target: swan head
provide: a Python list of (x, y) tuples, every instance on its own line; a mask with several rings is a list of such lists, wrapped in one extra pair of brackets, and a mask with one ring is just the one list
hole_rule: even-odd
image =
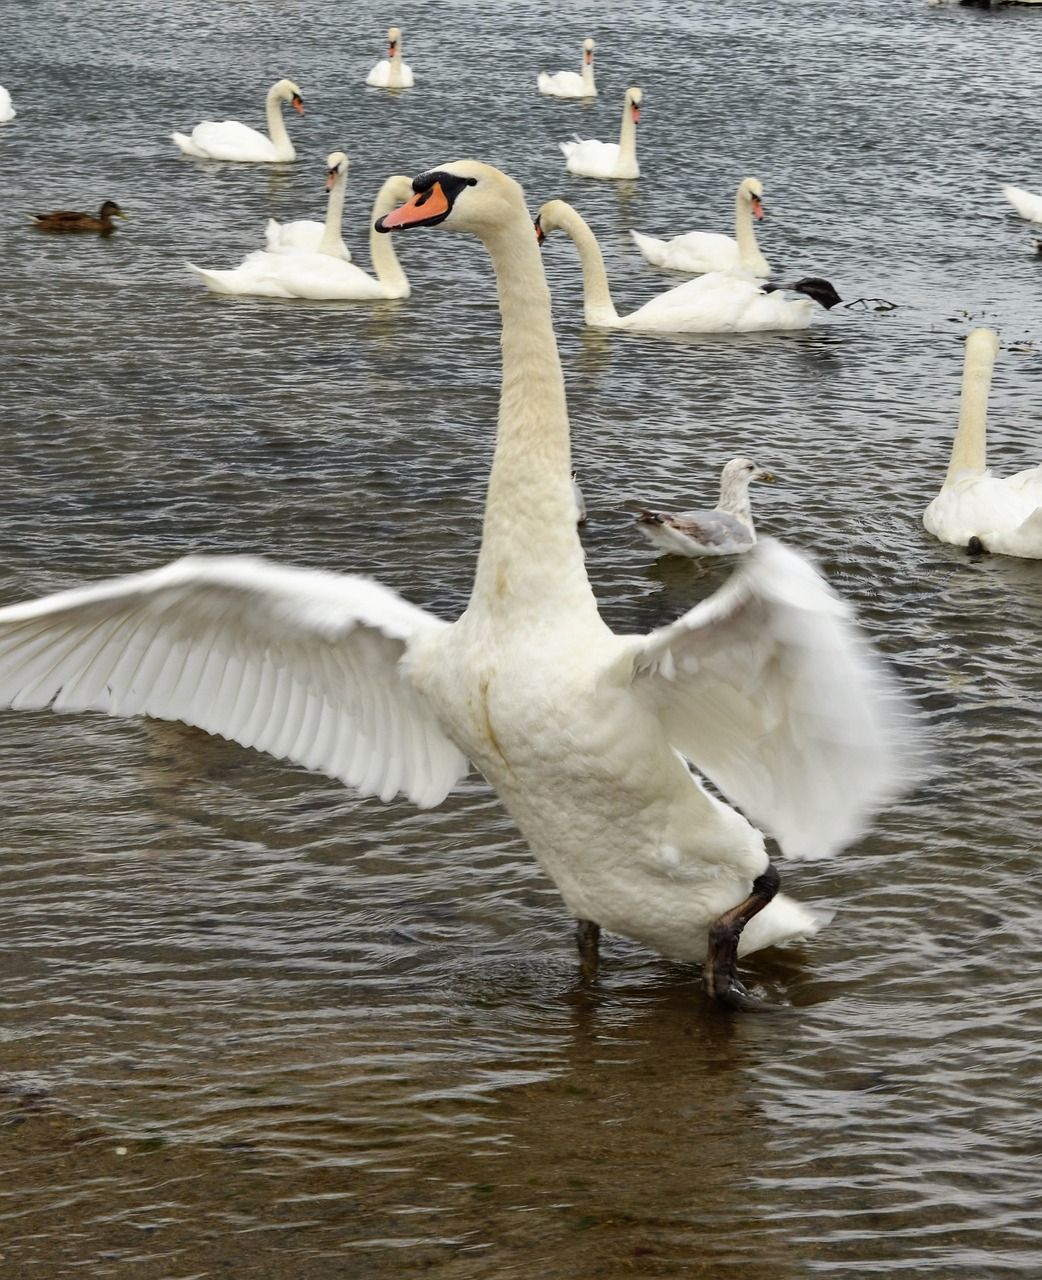
[(375, 225), (378, 232), (445, 224), (447, 229), (467, 231), (481, 238), (493, 234), (520, 213), (526, 216), (523, 190), (518, 183), (494, 167), (473, 160), (461, 160), (442, 165), (413, 178), (411, 186), (414, 195), (407, 203), (378, 219)]
[(587, 65), (592, 64), (595, 47), (595, 42), (591, 37), (584, 40), (583, 48), (584, 54), (584, 60)]
[(279, 101), (290, 102), (300, 115), (304, 115), (304, 107), (301, 90), (295, 83), (288, 79), (281, 79), (270, 89), (270, 95)]
[(642, 100), (642, 90), (637, 87), (631, 87), (627, 89), (625, 97), (625, 107), (632, 112), (632, 116), (634, 123), (639, 122), (640, 112), (640, 107)]
[(762, 202), (763, 190), (761, 182), (757, 179), (752, 177), (746, 177), (739, 186), (739, 195), (742, 200), (749, 205), (753, 216), (758, 220), (763, 219), (764, 211)]
[(346, 176), (349, 165), (348, 156), (340, 150), (329, 154), (327, 158), (327, 177), (324, 190), (330, 191), (339, 177)]
[(575, 210), (566, 202), (562, 200), (552, 200), (543, 204), (539, 210), (535, 220), (535, 227), (538, 243), (542, 245), (551, 232), (565, 228), (566, 222), (570, 215), (575, 215)]
[(827, 279), (816, 277), (807, 277), (791, 283), (777, 283), (769, 281), (761, 285), (762, 292), (769, 293), (786, 289), (804, 294), (827, 310), (842, 303), (842, 299), (833, 285)]
[(967, 363), (974, 359), (990, 368), (999, 352), (999, 338), (995, 331), (985, 327), (981, 327), (971, 331), (966, 340), (965, 349), (965, 355)]
[(400, 28), (393, 26), (387, 31), (388, 49), (388, 54), (389, 58), (393, 58), (401, 41), (401, 33)]

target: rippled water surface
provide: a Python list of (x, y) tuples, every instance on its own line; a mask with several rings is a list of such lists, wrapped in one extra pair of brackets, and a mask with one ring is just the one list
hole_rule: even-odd
[[(493, 795), (474, 777), (435, 812), (359, 798), (328, 781), (176, 725), (7, 712), (0, 719), (0, 1255), (14, 1276), (561, 1277), (1036, 1276), (1042, 1274), (1038, 814), (1042, 563), (968, 556), (928, 538), (919, 517), (942, 479), (956, 416), (963, 336), (978, 321), (1002, 333), (990, 422), (991, 462), (1003, 472), (1039, 462), (1041, 261), (998, 189), (1007, 180), (1041, 191), (1042, 10), (930, 9), (914, 0), (694, 0), (686, 5), (342, 4), (34, 1), (7, 12), (0, 74), (20, 113), (0, 130), (0, 258), (5, 296), (1, 599), (6, 602), (201, 550), (265, 553), (290, 562), (369, 573), (451, 618), (470, 587), (498, 396), (498, 314), (485, 252), (465, 238), (418, 235), (397, 246), (415, 290), (409, 302), (366, 306), (214, 298), (183, 267), (236, 265), (268, 218), (322, 217), (326, 152), (352, 157), (344, 236), (364, 264), (368, 209), (382, 178), (469, 154), (520, 178), (531, 200), (572, 199), (600, 235), (621, 311), (673, 281), (643, 264), (626, 234), (729, 226), (735, 184), (752, 172), (767, 190), (761, 244), (782, 275), (827, 275), (846, 299), (885, 298), (897, 309), (837, 308), (800, 335), (660, 340), (583, 331), (577, 259), (565, 239), (546, 245), (579, 467), (591, 516), (583, 541), (604, 614), (616, 628), (642, 631), (676, 616), (729, 571), (652, 558), (634, 537), (627, 502), (688, 506), (710, 500), (721, 463), (741, 451), (778, 474), (754, 495), (760, 527), (816, 554), (906, 679), (936, 737), (937, 772), (836, 861), (781, 868), (790, 892), (836, 915), (812, 943), (750, 958), (748, 976), (776, 1013), (734, 1016), (706, 1006), (697, 973), (611, 939), (596, 995), (579, 995), (570, 921)], [(281, 74), (302, 85), (308, 115), (290, 120), (299, 162), (272, 168), (194, 162), (166, 137), (208, 116), (262, 123), (263, 91)], [(614, 138), (626, 84), (643, 87), (639, 182), (614, 185), (566, 177), (555, 141), (572, 133)], [(25, 223), (30, 209), (96, 206), (111, 196), (133, 216), (111, 239), (47, 239)], [(597, 37), (600, 99), (583, 106), (538, 98), (536, 71), (575, 66), (583, 36)], [(400, 22), (418, 87), (397, 98), (361, 86), (391, 20)]]

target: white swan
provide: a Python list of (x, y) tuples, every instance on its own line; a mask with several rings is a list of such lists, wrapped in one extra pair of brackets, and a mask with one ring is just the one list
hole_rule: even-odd
[(762, 185), (757, 179), (750, 177), (743, 180), (737, 190), (735, 202), (735, 234), (733, 238), (720, 233), (692, 232), (677, 236), (667, 241), (631, 230), (630, 235), (647, 261), (659, 267), (699, 274), (715, 271), (742, 272), (757, 277), (768, 277), (772, 271), (757, 242), (753, 220), (763, 218)]
[[(557, 199), (541, 206), (537, 219), (537, 229), (544, 237), (556, 228), (568, 232), (578, 248), (583, 269), (585, 322), (590, 326), (648, 333), (716, 333), (803, 329), (809, 327), (816, 304), (828, 308), (841, 301), (831, 283), (811, 277), (788, 286), (762, 285), (755, 281), (723, 272), (708, 273), (660, 294), (634, 312), (620, 317), (612, 300), (601, 250), (592, 231), (573, 206)], [(797, 300), (786, 298), (780, 290), (784, 287), (795, 289), (809, 296)]]
[(753, 479), (773, 483), (774, 476), (747, 458), (739, 457), (728, 462), (722, 470), (719, 502), (714, 509), (701, 509), (674, 514), (642, 509), (636, 519), (640, 530), (650, 543), (662, 552), (692, 557), (711, 555), (731, 555), (747, 551), (755, 545), (756, 540), (748, 489)]
[(548, 96), (570, 99), (592, 98), (597, 96), (593, 62), (596, 41), (588, 37), (583, 44), (583, 65), (581, 74), (571, 71), (562, 71), (554, 73), (540, 72), (537, 78), (538, 92)]
[(249, 163), (273, 163), (294, 161), (296, 153), (282, 117), (281, 104), (289, 101), (300, 115), (305, 113), (300, 88), (289, 79), (281, 79), (269, 89), (266, 99), (266, 115), (270, 137), (237, 121), (204, 121), (195, 127), (189, 137), (177, 131), (170, 136), (183, 153), (200, 158)]
[[(353, 300), (362, 301), (409, 298), (411, 289), (407, 278), (388, 238), (370, 230), (370, 252), (375, 278), (356, 265), (324, 252), (257, 250), (247, 256), (238, 268), (229, 270), (212, 270), (186, 264), (214, 293), (319, 300)], [(388, 211), (411, 192), (410, 180), (403, 175), (394, 175), (384, 182), (373, 205), (372, 216), (374, 220)]]
[(631, 86), (625, 94), (619, 143), (607, 143), (596, 140), (584, 140), (576, 137), (572, 140), (558, 143), (566, 159), (566, 167), (569, 172), (581, 176), (603, 179), (635, 179), (641, 175), (636, 155), (636, 127), (639, 119), (642, 90)]
[(402, 61), (402, 48), (401, 33), (399, 27), (391, 27), (387, 32), (388, 46), (388, 58), (378, 61), (368, 73), (365, 83), (371, 87), (392, 88), (409, 88), (414, 86), (414, 76), (410, 67)]
[(1042, 223), (1042, 196), (1012, 185), (1003, 185), (1002, 192), (1005, 197), (1022, 217), (1035, 222)]
[(349, 160), (345, 153), (337, 151), (327, 156), (327, 175), (325, 187), (329, 195), (325, 222), (303, 219), (281, 224), (274, 218), (268, 220), (265, 230), (266, 249), (272, 253), (300, 251), (323, 253), (350, 262), (352, 257), (342, 237), (342, 220)]
[(6, 122), (15, 118), (17, 113), (14, 107), (10, 92), (4, 87), (0, 85), (0, 122)]
[(1042, 558), (1042, 464), (1005, 478), (994, 477), (986, 467), (986, 416), (991, 377), (999, 343), (995, 332), (981, 327), (967, 337), (959, 419), (945, 481), (940, 491), (923, 513), (925, 529), (943, 542), (974, 549), (1027, 558)]
[(580, 925), (585, 973), (594, 966), (598, 925), (685, 960), (709, 955), (707, 986), (725, 999), (739, 991), (733, 965), (739, 934), (745, 952), (815, 930), (819, 916), (775, 893), (777, 882), (758, 829), (706, 790), (679, 754), (687, 755), (795, 857), (824, 857), (862, 830), (871, 811), (898, 788), (904, 768), (893, 691), (842, 603), (804, 559), (774, 543), (762, 542), (724, 588), (671, 624), (645, 635), (616, 635), (601, 621), (577, 532), (563, 376), (552, 328), (550, 296), (521, 187), (490, 166), (462, 160), (414, 179), (415, 198), (379, 221), (383, 230), (436, 224), (476, 234), (492, 254), (502, 315), (503, 378), (498, 431), (474, 587), (464, 615), (449, 625), (369, 580), (241, 558), (191, 557), (160, 569), (0, 609), (0, 704), (176, 718), (318, 770), (385, 799), (401, 791), (423, 807), (438, 804), (473, 761), (495, 788)]

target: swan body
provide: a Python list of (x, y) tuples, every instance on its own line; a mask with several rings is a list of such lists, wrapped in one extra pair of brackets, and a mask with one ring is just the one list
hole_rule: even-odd
[[(250, 253), (237, 268), (229, 270), (204, 269), (189, 263), (187, 268), (198, 276), (211, 291), (228, 294), (319, 300), (348, 300), (367, 301), (408, 298), (412, 289), (389, 240), (372, 230), (370, 234), (370, 251), (376, 278), (356, 265), (324, 252), (282, 250), (275, 252), (260, 250)], [(395, 175), (385, 181), (373, 205), (372, 216), (374, 220), (390, 209), (411, 191), (410, 180), (403, 175)]]
[(722, 470), (718, 505), (710, 510), (697, 510), (673, 514), (643, 509), (637, 517), (638, 527), (650, 543), (662, 552), (692, 557), (710, 555), (728, 555), (746, 552), (755, 545), (756, 540), (748, 489), (753, 479), (772, 483), (774, 476), (747, 458), (739, 457), (728, 462)]
[(1031, 221), (1042, 223), (1042, 196), (1012, 185), (1003, 185), (1002, 192), (1005, 197), (1022, 217)]
[(30, 219), (37, 228), (54, 233), (97, 233), (103, 236), (109, 236), (116, 228), (113, 218), (127, 219), (128, 215), (114, 201), (106, 200), (101, 206), (96, 216), (85, 212), (64, 210), (30, 215)]
[(763, 218), (762, 186), (756, 178), (746, 178), (738, 187), (735, 204), (735, 234), (733, 238), (720, 233), (690, 232), (665, 241), (631, 229), (630, 234), (645, 259), (655, 266), (697, 274), (719, 271), (746, 273), (756, 277), (768, 277), (772, 271), (757, 242), (752, 219)]
[[(242, 558), (200, 558), (0, 610), (0, 704), (178, 719), (293, 760), (386, 799), (400, 791), (422, 806), (438, 804), (472, 761), (494, 787), (573, 914), (684, 960), (701, 958), (711, 924), (763, 880), (768, 863), (763, 837), (746, 817), (708, 792), (683, 759), (691, 759), (755, 821), (768, 824), (788, 854), (814, 859), (834, 851), (862, 830), (872, 810), (899, 787), (903, 767), (890, 684), (842, 603), (805, 559), (764, 540), (723, 588), (669, 625), (645, 635), (616, 635), (600, 619), (576, 526), (564, 381), (553, 332), (549, 292), (520, 186), (490, 166), (462, 160), (414, 179), (415, 198), (378, 221), (384, 231), (436, 224), (480, 237), (496, 269), (502, 320), (503, 381), (498, 430), (473, 590), (465, 612), (450, 625), (368, 580)], [(752, 919), (740, 939), (746, 951), (815, 931), (821, 916), (778, 894)]]
[(17, 113), (14, 107), (10, 92), (4, 87), (0, 85), (0, 122), (6, 122), (15, 118)]
[(588, 37), (583, 43), (583, 64), (581, 74), (571, 71), (562, 71), (554, 73), (540, 72), (536, 80), (539, 92), (547, 96), (569, 99), (583, 99), (597, 97), (594, 75), (593, 59), (596, 41)]
[(994, 332), (981, 327), (967, 337), (959, 420), (946, 478), (940, 492), (927, 507), (922, 518), (926, 530), (942, 541), (958, 546), (974, 545), (990, 552), (1028, 558), (1042, 558), (1042, 465), (1027, 469), (1006, 478), (995, 477), (986, 467), (986, 416), (991, 377), (999, 341)]
[(629, 87), (625, 95), (619, 143), (575, 139), (558, 143), (566, 159), (566, 169), (575, 175), (601, 179), (635, 179), (641, 175), (636, 153), (636, 130), (642, 98), (641, 88)]
[(349, 162), (345, 152), (333, 152), (327, 158), (327, 170), (326, 189), (329, 194), (325, 221), (303, 220), (281, 223), (274, 219), (268, 219), (265, 230), (266, 250), (273, 253), (302, 251), (326, 254), (350, 263), (351, 255), (342, 237), (342, 219)]
[[(809, 297), (790, 300), (778, 287), (762, 285), (754, 280), (722, 272), (708, 273), (660, 294), (635, 311), (620, 317), (612, 300), (601, 250), (591, 229), (578, 212), (564, 201), (555, 200), (541, 206), (537, 221), (544, 236), (556, 228), (566, 231), (577, 245), (583, 269), (585, 322), (590, 326), (647, 333), (728, 333), (803, 329), (810, 326), (816, 301)], [(840, 300), (828, 281), (807, 281), (796, 286), (806, 291), (813, 285), (823, 286), (823, 292), (814, 291), (827, 308)]]
[(410, 67), (402, 61), (402, 45), (400, 28), (392, 27), (387, 32), (388, 46), (388, 57), (377, 62), (367, 75), (365, 83), (371, 87), (390, 88), (409, 88), (414, 86), (414, 76)]
[(205, 121), (195, 127), (190, 136), (176, 132), (170, 136), (183, 153), (197, 158), (248, 163), (273, 163), (294, 161), (296, 153), (282, 117), (281, 106), (283, 102), (290, 102), (301, 115), (304, 110), (301, 92), (298, 86), (288, 79), (281, 79), (269, 89), (266, 99), (266, 112), (269, 136), (233, 119), (221, 122)]

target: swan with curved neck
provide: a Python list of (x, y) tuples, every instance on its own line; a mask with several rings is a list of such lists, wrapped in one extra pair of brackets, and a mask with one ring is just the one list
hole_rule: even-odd
[(566, 159), (566, 167), (569, 172), (581, 176), (603, 179), (635, 179), (641, 175), (636, 153), (636, 128), (639, 121), (642, 92), (640, 88), (630, 87), (625, 94), (619, 142), (613, 143), (575, 138), (558, 144)]
[(286, 129), (281, 110), (283, 102), (289, 102), (300, 115), (305, 114), (300, 88), (292, 80), (282, 79), (271, 86), (266, 97), (268, 136), (237, 121), (204, 121), (195, 127), (190, 136), (175, 132), (170, 136), (183, 153), (200, 158), (248, 163), (273, 163), (293, 161), (296, 157), (295, 149)]
[[(256, 251), (248, 255), (237, 269), (213, 271), (186, 264), (214, 293), (319, 300), (370, 301), (410, 297), (410, 285), (392, 245), (386, 237), (370, 229), (370, 252), (375, 278), (355, 264), (328, 253), (299, 250)], [(386, 179), (372, 207), (372, 218), (377, 220), (411, 191), (410, 180), (402, 174)]]
[(711, 555), (733, 555), (750, 550), (756, 542), (748, 485), (754, 480), (772, 483), (774, 477), (748, 458), (740, 457), (728, 462), (722, 470), (718, 505), (712, 509), (701, 509), (673, 514), (643, 508), (637, 517), (637, 525), (647, 540), (661, 552), (692, 557)]
[(997, 334), (982, 327), (967, 336), (958, 423), (944, 485), (925, 511), (922, 519), (926, 530), (945, 543), (1025, 558), (1042, 558), (1042, 464), (1002, 479), (991, 474), (986, 465), (987, 409), (993, 368), (999, 345)]
[(585, 320), (589, 326), (649, 333), (721, 333), (800, 329), (809, 327), (816, 304), (829, 308), (841, 300), (829, 282), (811, 278), (788, 287), (807, 293), (808, 297), (797, 299), (786, 298), (778, 286), (769, 291), (752, 280), (722, 272), (709, 273), (660, 294), (634, 312), (620, 317), (613, 302), (601, 249), (593, 233), (578, 211), (564, 201), (556, 200), (542, 205), (537, 218), (537, 229), (545, 239), (555, 228), (567, 232), (575, 243), (582, 264)]
[(190, 557), (167, 567), (0, 610), (0, 703), (177, 718), (304, 764), (388, 799), (400, 790), (424, 806), (439, 803), (472, 761), (491, 782), (577, 920), (584, 974), (593, 976), (599, 927), (614, 929), (677, 959), (705, 958), (709, 994), (741, 1003), (736, 954), (815, 931), (821, 918), (780, 894), (760, 830), (704, 787), (683, 758), (691, 759), (754, 820), (769, 824), (786, 854), (823, 857), (856, 836), (877, 804), (897, 790), (903, 772), (889, 684), (840, 602), (805, 559), (763, 540), (724, 588), (673, 623), (644, 635), (614, 634), (600, 618), (577, 532), (564, 378), (553, 331), (550, 295), (522, 189), (498, 169), (460, 160), (415, 178), (410, 201), (377, 221), (383, 231), (435, 226), (478, 236), (493, 259), (502, 321), (502, 383), (498, 427), (473, 590), (464, 613), (450, 625), (368, 580), (237, 557)]
[(715, 271), (741, 272), (763, 278), (769, 277), (771, 270), (757, 242), (753, 221), (764, 217), (762, 184), (755, 178), (750, 177), (743, 180), (737, 190), (735, 200), (735, 234), (733, 238), (719, 233), (691, 232), (665, 240), (652, 237), (631, 229), (630, 235), (645, 259), (655, 266), (697, 274)]
[(596, 97), (597, 91), (594, 75), (594, 61), (595, 41), (588, 37), (583, 44), (583, 62), (581, 74), (571, 71), (562, 71), (554, 73), (540, 72), (537, 78), (538, 91), (547, 96), (569, 99), (586, 99)]
[(325, 188), (328, 193), (327, 212), (324, 222), (302, 219), (280, 224), (276, 219), (268, 219), (265, 230), (266, 249), (270, 252), (305, 251), (321, 253), (350, 262), (352, 257), (342, 237), (342, 221), (349, 161), (345, 153), (338, 151), (327, 156), (327, 172)]
[(402, 61), (402, 43), (401, 32), (398, 27), (391, 27), (387, 32), (388, 48), (388, 57), (375, 64), (366, 77), (366, 84), (373, 87), (400, 89), (414, 86), (414, 76), (411, 68)]

